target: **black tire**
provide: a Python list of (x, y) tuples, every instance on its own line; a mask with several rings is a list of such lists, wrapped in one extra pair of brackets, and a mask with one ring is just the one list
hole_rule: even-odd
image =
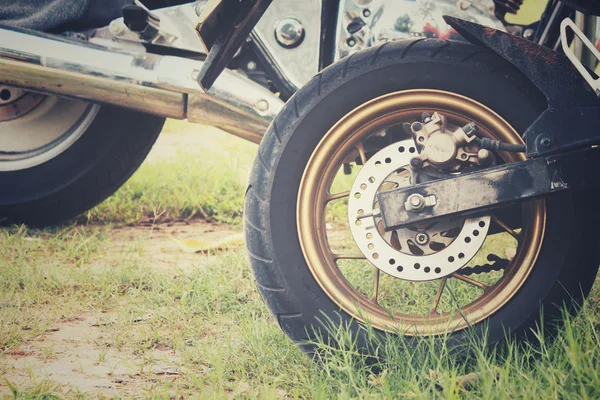
[(82, 136), (69, 148), (54, 158), (38, 166), (18, 171), (0, 172), (0, 223), (5, 224), (25, 224), (38, 227), (53, 225), (70, 219), (98, 204), (115, 192), (138, 168), (145, 158), (155, 142), (164, 124), (164, 118), (112, 106), (102, 106), (94, 120)]
[[(369, 100), (392, 92), (409, 89), (438, 89), (467, 96), (491, 108), (521, 132), (546, 108), (545, 99), (519, 71), (498, 56), (480, 48), (460, 42), (421, 39), (409, 42), (399, 41), (361, 52), (325, 69), (294, 95), (271, 125), (262, 142), (251, 175), (245, 201), (245, 236), (250, 259), (260, 293), (284, 332), (297, 344), (312, 339), (307, 333), (320, 326), (325, 315), (340, 323), (347, 323), (358, 337), (359, 345), (366, 346), (359, 324), (332, 302), (313, 277), (305, 261), (297, 235), (296, 210), (300, 180), (310, 156), (324, 134), (347, 113)], [(598, 269), (598, 256), (595, 246), (599, 238), (593, 227), (595, 218), (590, 206), (584, 202), (585, 196), (577, 196), (567, 193), (548, 198), (545, 236), (539, 256), (528, 279), (510, 301), (488, 319), (488, 344), (502, 342), (506, 337), (507, 330), (522, 338), (542, 318), (547, 331), (552, 331), (565, 303), (579, 305), (590, 291)], [(457, 345), (468, 340), (464, 330), (451, 334), (451, 341)], [(485, 323), (475, 324), (475, 334), (483, 335)], [(320, 329), (323, 336), (328, 337), (326, 329)]]

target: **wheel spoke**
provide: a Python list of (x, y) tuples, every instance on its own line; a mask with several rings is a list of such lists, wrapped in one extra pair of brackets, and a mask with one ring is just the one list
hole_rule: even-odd
[(332, 253), (332, 256), (335, 262), (336, 261), (342, 259), (349, 259), (366, 260), (366, 257), (362, 254), (338, 254)]
[(433, 303), (432, 308), (429, 314), (430, 315), (435, 315), (437, 311), (437, 308), (441, 299), (441, 297), (446, 285), (447, 277), (445, 277), (441, 279), (440, 284)]
[(378, 303), (379, 280), (380, 276), (380, 271), (378, 268), (374, 268), (373, 279), (373, 294), (370, 301), (375, 301), (373, 302)]
[(485, 291), (489, 288), (489, 286), (483, 283), (470, 278), (466, 276), (462, 275), (458, 273), (453, 273), (451, 276), (457, 279), (467, 283), (478, 287)]
[(365, 165), (367, 161), (367, 158), (365, 153), (363, 144), (362, 143), (358, 143), (355, 147), (359, 154), (362, 164)]
[(329, 194), (326, 198), (325, 202), (327, 203), (331, 201), (347, 197), (350, 195), (350, 191), (344, 191), (346, 192), (341, 192), (334, 194)]
[(499, 226), (516, 239), (519, 240), (519, 234), (517, 233), (513, 230), (506, 224), (501, 220), (495, 216), (493, 216), (493, 221)]

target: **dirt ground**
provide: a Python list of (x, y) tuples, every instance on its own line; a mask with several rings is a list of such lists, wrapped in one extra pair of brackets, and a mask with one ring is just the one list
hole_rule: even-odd
[[(129, 396), (138, 397), (167, 381), (176, 380), (180, 372), (177, 355), (166, 349), (154, 348), (138, 356), (132, 351), (107, 347), (107, 336), (117, 317), (114, 313), (100, 311), (82, 315), (54, 325), (42, 335), (9, 352), (0, 362), (0, 373), (20, 388), (34, 386), (45, 380), (61, 386), (61, 391), (67, 398), (83, 393), (111, 397)], [(189, 239), (201, 240), (204, 244), (228, 243), (228, 239), (233, 238), (233, 246), (240, 245), (240, 232), (230, 226), (217, 224), (209, 221), (196, 220), (192, 222), (179, 222), (119, 227), (112, 229), (109, 234), (112, 244), (106, 257), (131, 257), (131, 247), (135, 246), (134, 256), (151, 261), (146, 264), (162, 270), (184, 272), (197, 268), (200, 259), (206, 262), (207, 258), (218, 257), (218, 251), (210, 254), (185, 252), (180, 244)], [(206, 138), (202, 134), (194, 135), (187, 133), (170, 133), (161, 135), (146, 162), (177, 157), (178, 150), (184, 146), (188, 150), (200, 149), (206, 146)], [(4, 380), (0, 380), (0, 397), (11, 397), (10, 388)], [(131, 323), (144, 324), (143, 319)]]
[[(87, 314), (54, 325), (41, 336), (8, 353), (0, 363), (1, 374), (20, 387), (32, 386), (46, 380), (62, 386), (61, 391), (68, 397), (79, 393), (96, 394), (107, 397), (124, 396), (137, 396), (168, 380), (175, 380), (180, 372), (177, 355), (166, 349), (154, 348), (138, 356), (133, 352), (107, 346), (111, 325), (115, 323), (117, 316), (112, 313), (100, 311)], [(135, 243), (135, 256), (153, 261), (146, 263), (154, 268), (184, 273), (197, 267), (200, 259), (205, 262), (210, 258), (219, 256), (217, 251), (210, 255), (199, 253), (193, 254), (185, 253), (177, 242), (193, 238), (209, 243), (219, 243), (230, 237), (239, 237), (239, 233), (230, 227), (203, 221), (197, 221), (188, 224), (179, 223), (144, 226), (133, 226), (117, 228), (110, 232), (110, 238), (113, 244), (107, 257), (131, 256), (131, 245)], [(0, 397), (10, 397), (10, 391), (6, 382), (0, 381)], [(144, 323), (142, 318), (131, 322), (140, 325)]]

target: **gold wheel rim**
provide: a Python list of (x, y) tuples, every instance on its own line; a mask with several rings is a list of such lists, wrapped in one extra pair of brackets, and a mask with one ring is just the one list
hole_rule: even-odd
[[(537, 259), (543, 239), (546, 213), (544, 200), (527, 201), (522, 204), (523, 221), (516, 254), (510, 262), (503, 277), (491, 287), (487, 287), (481, 297), (465, 306), (454, 316), (443, 315), (409, 316), (400, 312), (391, 313), (377, 303), (379, 272), (374, 273), (374, 295), (369, 298), (361, 293), (345, 278), (337, 264), (339, 257), (330, 250), (326, 230), (325, 216), (327, 204), (331, 201), (348, 195), (348, 193), (329, 193), (330, 186), (345, 157), (351, 152), (358, 152), (361, 158), (366, 159), (362, 141), (374, 133), (401, 122), (418, 119), (423, 111), (433, 112), (437, 111), (462, 123), (476, 121), (483, 135), (509, 143), (519, 144), (524, 142), (518, 134), (508, 123), (492, 110), (473, 100), (457, 94), (434, 90), (408, 90), (385, 95), (367, 102), (348, 113), (325, 134), (311, 156), (304, 172), (299, 189), (296, 218), (298, 235), (304, 257), (313, 276), (329, 298), (352, 317), (382, 330), (410, 335), (437, 335), (463, 329), (487, 318), (496, 312), (516, 294), (528, 277)], [(523, 153), (501, 153), (501, 158), (508, 163), (526, 159)], [(434, 301), (438, 302), (446, 281), (446, 277), (440, 280), (440, 292)], [(468, 283), (477, 285), (477, 281), (464, 277)]]

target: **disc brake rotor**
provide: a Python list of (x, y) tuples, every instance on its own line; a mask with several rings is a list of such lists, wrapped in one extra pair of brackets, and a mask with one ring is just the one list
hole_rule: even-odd
[(372, 264), (387, 274), (402, 279), (414, 281), (424, 281), (436, 279), (452, 274), (467, 264), (479, 250), (486, 238), (490, 223), (490, 215), (485, 215), (471, 218), (445, 219), (425, 225), (385, 232), (381, 218), (372, 214), (377, 207), (376, 196), (379, 192), (412, 184), (410, 161), (416, 154), (416, 149), (412, 140), (405, 140), (383, 148), (368, 160), (358, 174), (352, 186), (348, 203), (348, 214), (351, 233), (359, 249)]

